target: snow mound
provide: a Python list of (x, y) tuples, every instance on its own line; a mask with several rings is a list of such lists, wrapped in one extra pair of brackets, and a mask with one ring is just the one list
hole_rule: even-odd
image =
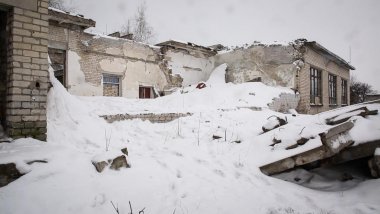
[(207, 82), (207, 85), (216, 85), (225, 84), (225, 77), (227, 66), (227, 64), (225, 63), (221, 65), (214, 69), (209, 78)]

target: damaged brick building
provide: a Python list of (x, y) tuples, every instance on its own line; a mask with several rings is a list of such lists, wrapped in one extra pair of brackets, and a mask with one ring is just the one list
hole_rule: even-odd
[[(190, 43), (171, 40), (159, 43), (154, 46), (140, 43), (121, 37), (119, 32), (108, 36), (95, 35), (84, 31), (87, 27), (94, 27), (95, 21), (54, 9), (50, 9), (50, 24), (49, 53), (62, 51), (66, 58), (60, 57), (62, 66), (53, 65), (56, 74), (71, 93), (78, 95), (90, 95), (121, 96), (131, 98), (152, 98), (170, 93), (171, 89), (181, 86), (186, 86), (207, 80), (214, 68), (223, 63), (227, 63), (226, 81), (236, 83), (251, 81), (259, 81), (269, 85), (293, 88), (296, 94), (284, 96), (281, 106), (291, 101), (298, 111), (302, 113), (313, 114), (349, 104), (349, 84), (350, 70), (356, 69), (338, 56), (325, 48), (317, 42), (301, 39), (285, 44), (274, 44), (266, 45), (258, 43), (245, 47), (225, 51), (221, 45), (206, 47)], [(68, 74), (66, 67), (62, 72), (59, 67), (71, 66)], [(55, 55), (51, 54), (52, 61), (56, 61)], [(281, 109), (280, 105), (274, 109)], [(62, 59), (66, 59), (65, 63)]]
[(207, 80), (214, 68), (223, 63), (227, 63), (226, 81), (237, 83), (251, 81), (260, 81), (268, 85), (289, 87), (295, 90), (295, 95), (286, 95), (283, 102), (294, 102), (299, 112), (312, 114), (349, 104), (349, 82), (350, 70), (354, 69), (351, 65), (316, 42), (300, 40), (284, 45), (269, 45), (255, 44), (249, 47), (226, 51), (220, 46), (205, 47), (191, 43), (171, 40), (160, 43), (154, 46), (136, 42), (117, 33), (106, 36), (89, 33), (85, 30), (95, 26), (95, 21), (78, 15), (48, 7), (47, 0), (17, 1), (0, 0), (0, 74), (1, 82), (0, 86), (1, 104), (0, 108), (1, 122), (8, 135), (14, 137), (24, 137), (31, 136), (42, 140), (46, 139), (46, 103), (49, 84), (48, 73), (48, 55), (50, 56), (51, 66), (57, 79), (74, 95), (93, 96), (120, 96), (130, 98), (153, 98), (171, 93), (174, 89)]
[(315, 41), (308, 41), (305, 39), (299, 39), (292, 42), (284, 44), (264, 44), (258, 43), (245, 47), (236, 48), (225, 53), (219, 54), (215, 57), (215, 66), (226, 62), (228, 65), (228, 69), (226, 77), (227, 82), (231, 82), (238, 83), (250, 81), (260, 81), (268, 85), (288, 87), (293, 89), (300, 100), (297, 109), (300, 113), (314, 114), (350, 104), (349, 96), (349, 90), (350, 70), (356, 70), (350, 64)]

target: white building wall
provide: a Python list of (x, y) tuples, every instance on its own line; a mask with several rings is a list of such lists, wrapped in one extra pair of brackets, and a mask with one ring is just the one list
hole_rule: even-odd
[(169, 68), (172, 69), (172, 74), (174, 75), (179, 74), (183, 79), (182, 86), (186, 86), (198, 83), (202, 81), (207, 81), (214, 67), (214, 59), (211, 57), (201, 56), (197, 57), (186, 53), (182, 51), (170, 50), (165, 54), (165, 57), (168, 61)]

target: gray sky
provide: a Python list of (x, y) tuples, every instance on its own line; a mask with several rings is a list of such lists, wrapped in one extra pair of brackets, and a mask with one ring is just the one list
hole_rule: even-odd
[[(192, 42), (202, 45), (210, 45), (218, 43), (225, 45), (236, 45), (258, 41), (289, 41), (299, 38), (303, 38), (316, 41), (343, 58), (349, 62), (349, 50), (351, 46), (351, 64), (357, 68), (351, 73), (360, 80), (370, 84), (380, 92), (380, 32), (380, 0), (374, 0), (146, 0), (148, 21), (155, 30), (157, 42), (173, 39)], [(137, 7), (143, 0), (66, 0), (75, 7), (78, 13), (83, 14), (87, 18), (91, 18), (97, 22), (96, 30), (109, 33), (119, 30), (128, 19), (133, 17)]]

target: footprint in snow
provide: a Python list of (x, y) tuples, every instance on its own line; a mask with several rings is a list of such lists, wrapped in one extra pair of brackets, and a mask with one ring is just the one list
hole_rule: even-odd
[(166, 169), (167, 168), (168, 168), (167, 164), (158, 160), (155, 161), (161, 166)]
[(95, 207), (103, 205), (106, 201), (106, 199), (105, 194), (101, 193), (101, 194), (96, 195), (93, 201), (92, 206), (93, 207)]
[(214, 173), (222, 177), (225, 177), (225, 175), (223, 171), (218, 169), (214, 169), (214, 171), (213, 169)]
[(196, 162), (203, 165), (208, 165), (208, 162), (204, 160), (200, 159), (195, 159)]
[(177, 170), (176, 175), (177, 178), (182, 178), (182, 174), (180, 170)]
[(183, 157), (183, 154), (178, 152), (173, 152), (171, 153), (178, 157)]

